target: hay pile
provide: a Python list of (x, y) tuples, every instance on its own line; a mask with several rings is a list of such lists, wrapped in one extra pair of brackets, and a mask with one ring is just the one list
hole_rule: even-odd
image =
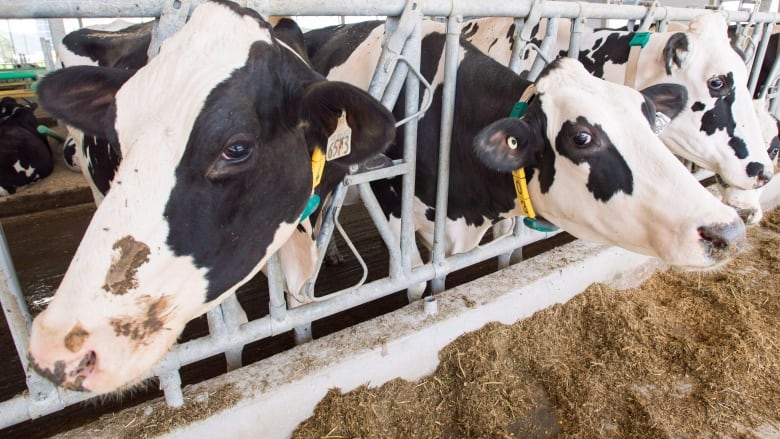
[(457, 339), (440, 352), (441, 363), (434, 375), (414, 383), (397, 379), (377, 388), (362, 387), (346, 394), (332, 389), (316, 408), (314, 415), (297, 428), (295, 438), (485, 438), (568, 437), (780, 437), (780, 228), (780, 208), (768, 214), (761, 226), (749, 230), (750, 249), (723, 270), (712, 274), (659, 272), (637, 289), (616, 291), (597, 284), (565, 304), (548, 308), (512, 326), (492, 324)]

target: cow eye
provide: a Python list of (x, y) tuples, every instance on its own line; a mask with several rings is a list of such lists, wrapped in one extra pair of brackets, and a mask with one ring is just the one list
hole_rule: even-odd
[(574, 143), (578, 146), (586, 146), (591, 143), (592, 138), (589, 132), (581, 131), (580, 132), (576, 133), (573, 138)]
[(222, 156), (223, 159), (234, 163), (238, 163), (244, 161), (250, 154), (252, 150), (248, 143), (244, 142), (237, 142), (230, 144), (223, 149)]
[(515, 137), (511, 136), (508, 136), (506, 140), (508, 147), (513, 150), (517, 149), (518, 145), (517, 139)]
[(714, 77), (710, 79), (709, 79), (707, 83), (710, 90), (717, 91), (721, 90), (724, 86), (725, 84), (723, 80), (719, 77)]

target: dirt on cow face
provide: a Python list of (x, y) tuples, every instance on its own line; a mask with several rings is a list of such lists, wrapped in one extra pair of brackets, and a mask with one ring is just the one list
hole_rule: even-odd
[(414, 383), (398, 379), (376, 388), (363, 387), (345, 394), (334, 388), (319, 404), (313, 416), (297, 428), (294, 438), (330, 437), (461, 438), (631, 437), (653, 438), (708, 437), (780, 437), (780, 246), (780, 208), (767, 214), (762, 226), (749, 229), (749, 248), (736, 260), (717, 273), (658, 272), (638, 288), (618, 291), (596, 283), (566, 304), (553, 306), (513, 325), (491, 324), (459, 338), (439, 352), (440, 364), (434, 375)]

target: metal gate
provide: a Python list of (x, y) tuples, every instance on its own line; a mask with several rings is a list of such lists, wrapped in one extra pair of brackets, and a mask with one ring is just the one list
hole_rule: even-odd
[[(245, 0), (238, 3), (270, 15), (342, 15), (387, 16), (388, 33), (385, 46), (368, 91), (390, 109), (406, 83), (405, 156), (388, 166), (365, 172), (352, 171), (337, 188), (317, 242), (320, 253), (320, 261), (335, 230), (347, 237), (337, 220), (347, 187), (355, 185), (389, 253), (389, 276), (354, 286), (328, 295), (300, 307), (287, 309), (277, 255), (268, 261), (270, 302), (267, 316), (239, 325), (237, 321), (240, 306), (233, 296), (208, 313), (210, 335), (175, 346), (149, 376), (157, 375), (169, 406), (180, 406), (183, 402), (179, 369), (183, 366), (224, 352), (229, 370), (240, 366), (241, 350), (248, 343), (293, 329), (302, 342), (309, 337), (308, 326), (313, 321), (393, 293), (422, 282), (431, 281), (434, 293), (442, 290), (448, 273), (497, 256), (502, 267), (508, 265), (510, 253), (525, 245), (552, 235), (524, 228), (518, 220), (511, 232), (466, 253), (445, 257), (443, 234), (447, 210), (450, 142), (453, 120), (459, 37), (464, 19), (491, 16), (516, 17), (515, 47), (509, 67), (517, 72), (523, 49), (531, 49), (530, 30), (543, 18), (549, 18), (547, 36), (537, 49), (545, 50), (553, 44), (558, 26), (565, 22), (572, 22), (570, 53), (577, 53), (580, 31), (588, 19), (612, 19), (635, 20), (647, 26), (653, 23), (662, 31), (669, 21), (689, 21), (704, 10), (664, 7), (656, 3), (647, 6), (534, 0), (499, 1), (433, 0), (330, 0), (326, 2), (299, 0)], [(421, 112), (419, 105), (420, 25), (424, 17), (445, 18), (447, 23), (445, 72), (438, 186), (432, 261), (412, 268), (410, 255), (415, 244), (412, 220), (416, 150), (417, 120)], [(88, 398), (89, 394), (67, 391), (56, 387), (29, 369), (26, 356), (31, 318), (15, 273), (4, 235), (0, 227), (0, 300), (19, 355), (21, 365), (27, 373), (28, 393), (0, 402), (0, 428), (48, 414)], [(179, 29), (198, 0), (137, 0), (133, 1), (49, 0), (0, 0), (0, 18), (157, 17), (150, 54), (156, 53), (162, 40)], [(755, 28), (750, 46), (755, 48), (749, 67), (753, 67), (749, 84), (751, 92), (756, 88), (758, 71), (765, 56), (770, 34), (780, 15), (759, 10), (727, 12), (729, 21)], [(403, 175), (402, 212), (402, 233), (399, 241), (392, 233), (367, 182)], [(761, 97), (771, 97), (775, 108), (775, 86), (780, 69), (776, 62)], [(313, 300), (316, 274), (304, 288), (304, 294)], [(528, 79), (534, 79), (544, 65), (538, 56)]]

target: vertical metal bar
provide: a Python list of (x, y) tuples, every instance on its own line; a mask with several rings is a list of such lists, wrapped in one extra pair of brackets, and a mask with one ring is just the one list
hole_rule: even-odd
[(9, 251), (7, 241), (1, 224), (0, 226), (0, 298), (7, 323), (23, 368), (25, 371), (28, 367), (27, 353), (29, 341), (29, 330), (32, 320), (22, 293)]
[(534, 81), (539, 75), (546, 64), (545, 58), (554, 59), (554, 57), (547, 57), (551, 50), (555, 50), (557, 46), (558, 23), (559, 19), (558, 17), (553, 17), (548, 19), (545, 37), (540, 46), (540, 53), (538, 53), (530, 70), (527, 77), (529, 80)]
[(283, 275), (281, 271), (280, 260), (277, 252), (268, 259), (266, 264), (268, 281), (269, 295), (269, 313), (273, 321), (282, 322), (287, 318), (287, 309), (284, 294), (284, 290)]
[(181, 407), (184, 403), (183, 392), (181, 386), (182, 383), (179, 371), (181, 365), (177, 353), (170, 353), (163, 358), (162, 362), (154, 369), (159, 379), (159, 388), (163, 391), (166, 402), (169, 407)]
[[(459, 14), (448, 17), (445, 50), (444, 83), (442, 97), (442, 110), (440, 134), (438, 172), (435, 215), (434, 235), (432, 257), (434, 269), (443, 263), (445, 256), (447, 211), (448, 207), (450, 160), (450, 152), (454, 115), (457, 72), (459, 58), (461, 26), (463, 19)], [(444, 291), (445, 275), (434, 277), (431, 286), (434, 294)]]
[(393, 233), (383, 212), (382, 209), (368, 183), (361, 183), (358, 187), (361, 199), (365, 206), (388, 250), (389, 254), (389, 274), (391, 278), (399, 279), (403, 277), (404, 273), (402, 262), (403, 257), (400, 249), (399, 242)]
[[(64, 26), (64, 23), (62, 19), (48, 19), (47, 22), (49, 29), (51, 37), (51, 43), (55, 50), (57, 46), (62, 40), (66, 34)], [(58, 59), (54, 59), (54, 69), (59, 68)]]
[(160, 49), (162, 42), (183, 27), (188, 17), (191, 6), (191, 0), (165, 0), (161, 14), (153, 26), (152, 37), (147, 53), (150, 58), (156, 56)]
[(766, 78), (766, 83), (760, 92), (759, 97), (761, 99), (766, 99), (768, 93), (775, 81), (777, 77), (780, 73), (780, 57), (776, 56), (771, 68)]
[(753, 66), (750, 73), (750, 77), (748, 85), (751, 96), (754, 96), (758, 78), (770, 38), (771, 32), (773, 27), (771, 23), (762, 23), (761, 40), (758, 47), (758, 51), (753, 62)]
[(574, 59), (578, 59), (580, 50), (580, 42), (583, 30), (585, 28), (585, 24), (587, 20), (587, 16), (583, 14), (583, 15), (572, 20), (572, 28), (567, 56)]
[[(401, 214), (401, 234), (400, 238), (401, 254), (401, 264), (404, 273), (411, 273), (411, 267), (412, 255), (417, 251), (416, 247), (413, 209), (414, 203), (416, 168), (417, 137), (418, 119), (413, 119), (404, 125), (404, 151), (403, 155), (404, 161), (409, 167), (409, 172), (402, 177)], [(415, 2), (410, 2), (416, 9), (414, 27), (405, 47), (403, 53), (410, 64), (410, 68), (419, 69), (421, 54), (421, 29), (422, 15), (419, 5)], [(407, 116), (417, 113), (419, 105), (419, 79), (413, 74), (409, 73), (406, 80), (405, 97), (405, 112)]]
[(29, 345), (30, 329), (32, 320), (17, 278), (3, 229), (0, 224), (0, 301), (22, 368), (26, 375), (26, 382), (30, 396), (28, 410), (31, 418), (35, 419), (43, 414), (58, 410), (65, 406), (59, 389), (29, 368), (27, 353)]
[(514, 43), (512, 49), (508, 66), (511, 70), (517, 74), (519, 74), (522, 62), (522, 58), (526, 45), (521, 38), (521, 30), (524, 29), (525, 23), (525, 18), (515, 18), (514, 21), (515, 30), (513, 36)]

